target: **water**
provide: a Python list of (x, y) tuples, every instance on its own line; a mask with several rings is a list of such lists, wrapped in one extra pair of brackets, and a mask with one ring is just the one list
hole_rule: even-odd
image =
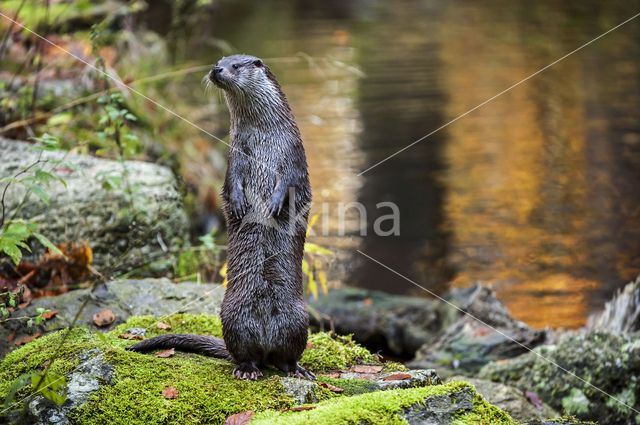
[[(206, 13), (183, 11), (172, 27), (170, 8), (157, 6), (143, 15), (147, 26), (170, 38), (176, 63), (213, 63), (224, 54), (243, 52), (264, 57), (283, 85), (301, 128), (309, 160), (315, 205), (312, 213), (321, 215), (313, 240), (337, 252), (329, 270), (332, 281), (390, 292), (428, 296), (426, 292), (355, 252), (357, 248), (436, 293), (479, 280), (492, 284), (513, 315), (533, 326), (581, 326), (589, 312), (601, 307), (613, 292), (640, 273), (640, 22), (638, 18), (364, 174), (357, 174), (639, 12), (640, 1), (571, 1), (511, 2), (502, 0), (370, 2), (337, 0), (320, 2), (220, 1)], [(393, 201), (400, 209), (400, 236), (382, 237), (372, 233), (373, 220), (390, 212), (375, 207), (380, 202)], [(366, 237), (360, 234), (355, 208), (347, 212), (344, 236), (340, 234), (340, 203), (359, 202), (365, 206), (369, 224)], [(228, 124), (227, 114), (220, 111), (202, 122), (222, 136)], [(202, 104), (198, 75), (192, 78), (194, 104)]]

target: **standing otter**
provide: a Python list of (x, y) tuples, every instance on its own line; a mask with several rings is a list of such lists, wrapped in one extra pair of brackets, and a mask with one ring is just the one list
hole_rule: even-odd
[(222, 192), (228, 231), (228, 286), (221, 307), (221, 318), (224, 341), (214, 337), (184, 334), (171, 334), (155, 337), (129, 347), (130, 351), (145, 351), (161, 348), (174, 348), (232, 360), (239, 365), (232, 373), (238, 378), (255, 380), (261, 375), (260, 366), (270, 364), (293, 376), (315, 379), (314, 374), (297, 364), (307, 343), (308, 316), (303, 295), (301, 266), (311, 194), (305, 154), (299, 130), (284, 94), (274, 76), (260, 58), (246, 55), (235, 55), (221, 59), (208, 75), (210, 81), (223, 90), (231, 116), (230, 141), (227, 170)]

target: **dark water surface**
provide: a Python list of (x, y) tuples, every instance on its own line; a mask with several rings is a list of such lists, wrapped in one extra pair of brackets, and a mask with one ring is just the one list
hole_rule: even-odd
[[(173, 27), (171, 42), (175, 63), (213, 63), (224, 54), (243, 52), (264, 57), (283, 85), (302, 130), (308, 156), (315, 202), (313, 213), (320, 215), (313, 240), (337, 252), (336, 259), (330, 264), (330, 280), (391, 292), (428, 297), (427, 293), (355, 252), (360, 250), (437, 293), (478, 280), (492, 283), (513, 315), (534, 326), (578, 326), (617, 289), (640, 274), (640, 18), (629, 23), (382, 164), (358, 176), (364, 170), (639, 12), (640, 1), (560, 1), (518, 2), (502, 0), (460, 1), (328, 1), (318, 2), (220, 1), (206, 14), (181, 11), (184, 21), (171, 20), (171, 11), (160, 2), (143, 17), (149, 27), (163, 34)], [(372, 222), (391, 210), (375, 206), (384, 201), (394, 202), (400, 209), (400, 236), (375, 236)], [(223, 137), (229, 124), (226, 109), (212, 107), (212, 116), (202, 123)], [(341, 221), (341, 209), (350, 202), (361, 202), (367, 214), (367, 236), (361, 234), (356, 208), (349, 208)], [(199, 74), (186, 83), (193, 84), (193, 97), (185, 102), (204, 103)], [(213, 106), (220, 103), (219, 95), (208, 99)]]

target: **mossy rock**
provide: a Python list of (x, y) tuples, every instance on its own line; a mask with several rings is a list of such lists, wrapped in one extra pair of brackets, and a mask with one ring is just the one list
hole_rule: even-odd
[[(339, 394), (317, 386), (314, 392), (316, 407), (309, 411), (287, 411), (295, 406), (295, 400), (286, 392), (279, 371), (266, 369), (265, 376), (256, 382), (238, 380), (232, 377), (233, 364), (226, 361), (193, 354), (177, 353), (170, 358), (159, 358), (153, 355), (126, 351), (125, 347), (135, 342), (117, 337), (131, 328), (145, 328), (147, 337), (167, 332), (156, 328), (157, 318), (150, 316), (134, 317), (107, 334), (92, 333), (84, 329), (65, 330), (44, 336), (9, 354), (0, 367), (0, 397), (4, 400), (11, 391), (18, 390), (10, 399), (21, 400), (30, 394), (31, 386), (15, 385), (20, 381), (27, 382), (26, 376), (43, 370), (55, 351), (59, 349), (59, 358), (49, 365), (49, 373), (60, 381), (59, 394), (66, 388), (66, 401), (60, 406), (43, 397), (32, 399), (27, 410), (32, 422), (55, 414), (74, 424), (222, 424), (228, 416), (245, 411), (257, 412), (251, 423), (327, 423), (326, 418), (331, 415), (331, 423), (412, 423), (411, 417), (424, 414), (425, 406), (433, 409), (433, 415), (449, 418), (447, 423), (516, 424), (506, 413), (490, 405), (467, 384), (459, 381), (446, 384), (397, 390), (366, 392), (367, 381), (357, 382), (343, 393)], [(315, 372), (340, 369), (359, 363), (376, 364), (376, 357), (347, 337), (332, 338), (326, 334), (310, 334), (309, 345), (301, 361)], [(215, 316), (182, 314), (162, 319), (176, 332), (221, 335), (220, 319)], [(168, 386), (177, 389), (177, 398), (167, 399), (161, 394)], [(15, 419), (21, 410), (14, 410), (8, 417)], [(347, 387), (345, 380), (329, 380)]]
[(640, 417), (637, 413), (640, 407), (640, 334), (617, 335), (604, 331), (597, 330), (581, 335), (573, 335), (563, 338), (555, 344), (537, 348), (535, 353), (528, 353), (507, 361), (490, 363), (480, 371), (479, 377), (516, 387), (523, 391), (535, 392), (545, 402), (559, 411), (576, 416), (579, 420), (596, 421), (602, 424), (615, 425), (640, 424)]

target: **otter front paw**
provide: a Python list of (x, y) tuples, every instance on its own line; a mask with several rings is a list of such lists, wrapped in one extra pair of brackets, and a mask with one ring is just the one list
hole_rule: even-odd
[(255, 364), (254, 362), (243, 362), (236, 367), (232, 373), (236, 378), (246, 380), (256, 380), (263, 375), (259, 368)]
[(279, 215), (282, 209), (285, 199), (285, 193), (280, 193), (276, 191), (272, 196), (268, 208), (268, 216), (275, 217)]
[(235, 218), (240, 219), (246, 214), (247, 210), (247, 206), (245, 198), (243, 192), (235, 192), (237, 193), (232, 193), (229, 200), (229, 204), (230, 210), (232, 214)]

